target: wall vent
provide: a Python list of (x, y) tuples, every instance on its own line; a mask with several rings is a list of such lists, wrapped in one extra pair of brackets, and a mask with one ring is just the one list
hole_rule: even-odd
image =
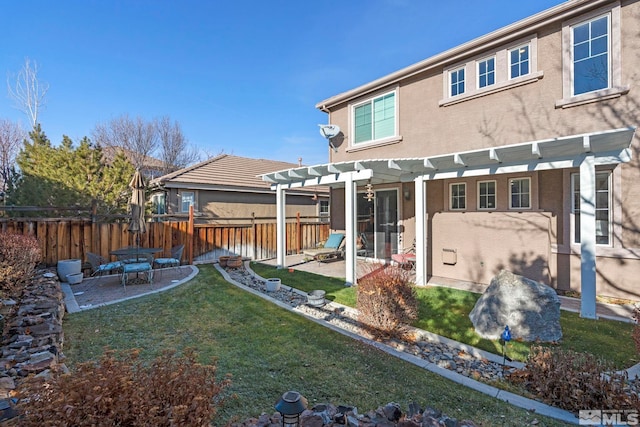
[(442, 251), (442, 260), (443, 264), (450, 265), (455, 265), (457, 262), (457, 250), (455, 249), (449, 249), (443, 248)]

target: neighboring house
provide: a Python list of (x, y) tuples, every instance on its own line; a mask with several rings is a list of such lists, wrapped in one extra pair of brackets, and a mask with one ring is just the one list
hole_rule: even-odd
[[(374, 258), (386, 260), (416, 243), (416, 282), (424, 285), (431, 276), (486, 283), (503, 268), (561, 289), (582, 291), (582, 317), (595, 317), (595, 294), (640, 299), (640, 249), (640, 167), (637, 156), (640, 142), (635, 130), (640, 120), (640, 5), (638, 1), (571, 0), (354, 89), (322, 101), (315, 107), (328, 114), (328, 121), (343, 131), (330, 141), (335, 148), (328, 164), (266, 174), (262, 177), (277, 191), (319, 183), (332, 188), (332, 229), (347, 230), (346, 282), (355, 283), (355, 235), (364, 231), (374, 243)], [(284, 253), (279, 251), (278, 264), (284, 264)], [(369, 183), (373, 197), (364, 197)]]
[[(247, 222), (252, 218), (276, 218), (276, 197), (268, 184), (261, 180), (258, 175), (285, 168), (298, 167), (299, 165), (285, 162), (241, 157), (232, 155), (222, 154), (197, 164), (157, 178), (150, 182), (155, 212), (161, 214), (184, 215), (188, 214), (190, 206), (194, 206), (194, 212), (201, 219), (238, 222), (242, 217)], [(295, 217), (298, 213), (303, 217), (319, 217), (329, 219), (329, 192), (327, 188), (308, 188), (293, 190), (287, 195), (286, 217)]]
[[(140, 169), (140, 171), (145, 178), (145, 181), (151, 179), (155, 178), (160, 176), (168, 170), (173, 170), (175, 167), (165, 164), (162, 160), (148, 156), (143, 156), (143, 165)], [(107, 163), (111, 163), (115, 157), (117, 151), (122, 151), (130, 162), (135, 166), (135, 159), (142, 156), (141, 155), (121, 147), (107, 146), (102, 147), (104, 159)]]

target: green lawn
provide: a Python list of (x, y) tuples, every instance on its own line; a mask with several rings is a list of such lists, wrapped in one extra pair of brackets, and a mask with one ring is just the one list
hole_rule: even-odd
[[(215, 424), (222, 425), (231, 420), (273, 412), (273, 406), (283, 392), (294, 389), (308, 398), (310, 405), (326, 402), (355, 405), (362, 413), (390, 402), (398, 402), (405, 411), (410, 402), (433, 406), (458, 419), (472, 419), (485, 426), (528, 425), (535, 419), (543, 426), (559, 426), (564, 424), (512, 406), (454, 383), (317, 324), (230, 284), (211, 266), (200, 266), (200, 273), (189, 282), (169, 291), (66, 316), (64, 321), (66, 363), (70, 366), (83, 361), (96, 360), (106, 347), (118, 350), (137, 348), (142, 350), (141, 357), (149, 359), (161, 354), (163, 349), (195, 348), (203, 362), (217, 358), (219, 377), (230, 372), (233, 384), (229, 392), (238, 396), (224, 408)], [(335, 287), (331, 291), (336, 297), (346, 290)]]
[[(477, 335), (468, 316), (481, 294), (440, 287), (417, 288), (420, 305), (419, 318), (413, 326), (498, 354), (502, 354), (502, 348), (498, 341), (484, 339)], [(631, 337), (633, 324), (607, 320), (592, 320), (580, 318), (578, 314), (561, 310), (561, 321), (563, 338), (560, 344), (561, 348), (582, 352), (589, 352), (612, 363), (619, 369), (627, 368), (638, 362), (639, 358)], [(327, 298), (350, 307), (356, 307), (356, 289), (344, 287), (344, 280), (325, 277), (305, 272), (295, 271), (291, 273), (286, 270), (259, 263), (251, 263), (252, 269), (262, 277), (280, 277), (283, 283), (305, 291), (316, 289), (324, 289), (327, 293)], [(506, 346), (507, 355), (513, 359), (524, 361), (528, 354), (531, 343), (517, 342), (513, 341)]]

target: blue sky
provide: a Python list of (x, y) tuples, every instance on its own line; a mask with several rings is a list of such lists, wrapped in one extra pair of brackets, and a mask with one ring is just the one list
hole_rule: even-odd
[[(232, 0), (224, 1), (166, 0), (41, 0), (4, 1), (0, 64), (4, 77), (18, 73), (27, 57), (39, 65), (39, 78), (50, 86), (39, 121), (52, 142), (58, 145), (64, 133), (77, 142), (84, 136), (90, 136), (94, 126), (124, 114), (149, 120), (166, 115), (180, 123), (188, 140), (207, 156), (221, 153), (294, 162), (301, 156), (304, 164), (328, 163), (328, 143), (319, 135), (318, 124), (327, 122), (327, 116), (314, 108), (317, 102), (370, 81), (563, 2), (559, 0), (323, 0)], [(6, 90), (0, 100), (0, 117), (28, 123), (25, 115), (14, 108)]]

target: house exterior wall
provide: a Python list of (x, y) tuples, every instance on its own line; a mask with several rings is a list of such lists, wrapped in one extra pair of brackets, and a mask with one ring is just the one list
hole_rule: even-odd
[[(276, 198), (275, 193), (234, 192), (226, 191), (175, 189), (170, 188), (167, 195), (168, 213), (181, 213), (179, 204), (180, 198), (178, 194), (182, 191), (195, 191), (195, 204), (194, 211), (210, 219), (218, 218), (235, 222), (240, 218), (262, 217), (275, 218), (276, 214)], [(302, 216), (319, 216), (319, 200), (327, 200), (327, 197), (321, 196), (316, 200), (312, 200), (312, 196), (304, 195), (287, 195), (286, 217), (295, 217), (298, 213)]]
[[(455, 58), (443, 58), (439, 64), (370, 92), (323, 108), (329, 112), (329, 122), (340, 126), (343, 134), (334, 143), (339, 151), (330, 153), (332, 162), (372, 159), (424, 157), (616, 129), (640, 125), (640, 1), (609, 2), (572, 16), (568, 15), (530, 30), (520, 28), (511, 36), (500, 35), (500, 42), (487, 38), (487, 49), (475, 46), (473, 53), (455, 52)], [(430, 275), (487, 283), (503, 267), (563, 289), (580, 289), (580, 245), (573, 240), (571, 173), (578, 173), (577, 164), (575, 169), (486, 176), (466, 179), (427, 182), (427, 267)], [(640, 166), (638, 159), (640, 140), (637, 134), (632, 143), (633, 161), (600, 169), (611, 170), (611, 218), (613, 223), (610, 244), (597, 247), (597, 293), (614, 296), (640, 298), (635, 279), (640, 270)], [(628, 87), (610, 96), (583, 103), (570, 103), (564, 95), (566, 74), (566, 37), (568, 25), (613, 10), (612, 27), (612, 44), (619, 43), (620, 55), (612, 48), (613, 73), (619, 70), (619, 86)], [(516, 46), (524, 41), (531, 41), (535, 78), (522, 83), (456, 102), (446, 98), (448, 70)], [(396, 89), (397, 138), (378, 143), (353, 144), (352, 110), (355, 104)], [(509, 179), (526, 176), (531, 179), (531, 208), (516, 210), (509, 208)], [(497, 207), (489, 212), (477, 208), (477, 181), (496, 180), (497, 190)], [(409, 184), (412, 196), (406, 201), (400, 192), (403, 243), (414, 239), (413, 184)], [(450, 183), (467, 183), (467, 208), (462, 212), (452, 211), (449, 206)], [(339, 190), (333, 190), (333, 229), (344, 224)], [(457, 257), (455, 264), (442, 262), (443, 249), (455, 250)], [(397, 188), (401, 189), (408, 184), (397, 183)]]

